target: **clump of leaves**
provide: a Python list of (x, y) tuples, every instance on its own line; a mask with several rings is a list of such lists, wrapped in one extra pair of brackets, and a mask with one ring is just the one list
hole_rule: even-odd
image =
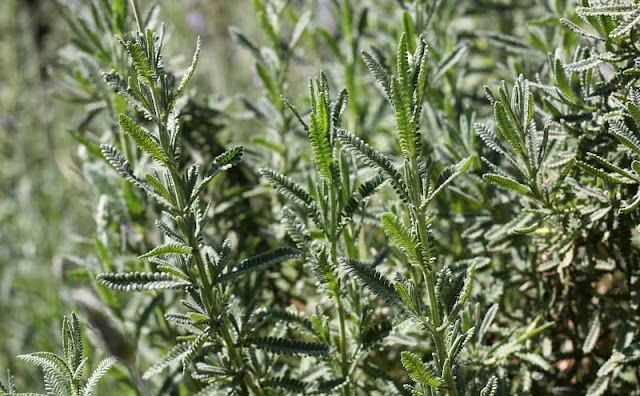
[[(17, 356), (21, 359), (38, 367), (43, 371), (46, 396), (91, 396), (96, 394), (97, 385), (100, 380), (117, 361), (113, 358), (106, 358), (99, 363), (89, 377), (85, 378), (85, 374), (89, 358), (84, 355), (82, 330), (77, 315), (73, 314), (69, 317), (64, 317), (62, 327), (63, 356), (48, 352), (38, 352)], [(19, 396), (40, 395), (40, 393), (18, 393), (15, 388), (15, 384), (12, 374), (8, 371), (8, 381), (6, 385), (0, 382), (0, 395), (7, 396)]]

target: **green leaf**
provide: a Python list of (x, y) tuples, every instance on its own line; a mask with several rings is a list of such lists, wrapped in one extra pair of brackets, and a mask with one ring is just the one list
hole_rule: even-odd
[(478, 335), (478, 339), (477, 344), (481, 344), (485, 336), (488, 332), (498, 311), (499, 307), (497, 303), (491, 306), (487, 311), (479, 328)]
[(332, 156), (332, 150), (329, 141), (328, 136), (330, 124), (329, 119), (329, 114), (325, 100), (325, 93), (321, 91), (317, 94), (316, 110), (311, 115), (311, 119), (309, 131), (309, 137), (315, 162), (319, 175), (326, 180), (332, 180), (332, 175), (331, 171), (333, 159)]
[(634, 11), (635, 7), (631, 5), (622, 5), (613, 4), (611, 5), (580, 7), (576, 7), (576, 13), (580, 16), (625, 16)]
[(302, 327), (312, 334), (316, 333), (314, 326), (310, 319), (303, 315), (288, 309), (286, 310), (279, 307), (273, 307), (267, 309), (264, 313), (264, 317), (277, 322), (281, 323), (285, 323), (297, 325)]
[(309, 23), (311, 19), (311, 11), (305, 11), (298, 19), (294, 28), (292, 32), (290, 40), (288, 46), (288, 50), (291, 51), (294, 49), (303, 33)]
[(610, 378), (607, 376), (603, 377), (597, 377), (590, 387), (587, 389), (586, 396), (600, 396), (604, 395), (607, 390), (609, 386)]
[(413, 237), (408, 229), (394, 213), (389, 212), (382, 214), (381, 219), (385, 233), (391, 240), (405, 255), (411, 265), (422, 266), (421, 256), (417, 250), (418, 243)]
[(130, 55), (135, 69), (139, 79), (144, 82), (148, 83), (155, 79), (155, 75), (152, 70), (147, 57), (144, 51), (141, 47), (139, 43), (135, 42), (126, 42), (126, 48)]
[(494, 174), (484, 174), (483, 179), (490, 183), (495, 185), (503, 189), (515, 192), (524, 195), (528, 195), (532, 194), (531, 189), (527, 186), (520, 183), (516, 181), (500, 175)]
[(93, 372), (85, 385), (84, 390), (83, 396), (91, 396), (95, 390), (98, 382), (108, 371), (116, 362), (116, 358), (106, 358), (99, 363), (97, 367)]
[(210, 327), (207, 327), (204, 331), (197, 336), (189, 345), (187, 349), (181, 357), (181, 362), (183, 369), (184, 374), (187, 370), (188, 366), (201, 350), (204, 344), (208, 340), (210, 333)]
[(147, 181), (153, 188), (155, 192), (171, 203), (174, 203), (173, 197), (170, 193), (158, 178), (151, 174), (146, 174), (145, 177)]
[(619, 167), (607, 160), (593, 153), (587, 153), (587, 158), (588, 158), (598, 163), (602, 166), (614, 172), (618, 173), (618, 174), (631, 180), (635, 180), (636, 182), (640, 182), (640, 175), (635, 175), (629, 172), (624, 169)]
[(391, 100), (391, 87), (389, 81), (389, 77), (386, 70), (380, 63), (380, 62), (371, 55), (365, 51), (362, 51), (363, 58), (365, 63), (374, 77), (385, 93), (388, 99)]
[(285, 247), (277, 248), (250, 258), (242, 260), (238, 265), (230, 269), (225, 273), (219, 276), (215, 281), (216, 284), (231, 281), (245, 274), (262, 270), (274, 264), (288, 260), (303, 257), (302, 252), (296, 249)]
[(448, 185), (459, 176), (466, 172), (472, 163), (475, 158), (474, 156), (470, 156), (463, 159), (456, 164), (446, 169), (440, 177), (437, 187), (431, 192), (425, 202), (425, 204), (430, 202)]
[(625, 35), (629, 33), (640, 21), (640, 8), (636, 8), (636, 10), (627, 17), (626, 20), (619, 24), (614, 30), (609, 33), (609, 38), (617, 38)]
[(343, 210), (342, 215), (343, 219), (351, 219), (354, 213), (363, 206), (364, 202), (372, 195), (377, 192), (381, 185), (387, 182), (383, 175), (379, 174), (371, 179), (361, 184), (355, 192), (349, 198)]
[(464, 280), (464, 283), (462, 289), (455, 302), (454, 305), (449, 314), (449, 318), (455, 318), (458, 314), (466, 302), (471, 292), (473, 285), (473, 281), (475, 273), (476, 267), (475, 261), (468, 270)]
[(627, 105), (627, 109), (629, 114), (633, 119), (635, 122), (637, 127), (640, 127), (640, 108), (634, 104), (630, 102)]
[(185, 282), (181, 279), (170, 274), (161, 272), (151, 273), (129, 272), (131, 273), (104, 273), (97, 276), (98, 282), (110, 289), (121, 291), (134, 291), (151, 290), (174, 289), (185, 289), (191, 286), (191, 283)]
[(516, 128), (512, 123), (506, 109), (501, 101), (497, 101), (494, 105), (494, 116), (498, 125), (499, 130), (502, 136), (510, 145), (514, 151), (521, 159), (526, 161), (527, 157), (524, 152), (524, 150), (520, 142)]
[(624, 145), (638, 155), (640, 155), (640, 141), (628, 127), (624, 123), (622, 120), (617, 120), (610, 123), (610, 130), (620, 143)]
[(393, 328), (392, 322), (384, 321), (378, 324), (373, 325), (365, 331), (361, 333), (359, 339), (362, 346), (366, 349), (370, 349), (375, 345), (383, 341), (383, 339), (389, 335)]
[(592, 166), (584, 162), (576, 160), (575, 165), (590, 174), (601, 179), (610, 183), (617, 184), (629, 184), (633, 182), (628, 180), (620, 177), (616, 175), (605, 172), (598, 168)]
[(358, 260), (341, 257), (338, 260), (340, 264), (349, 274), (353, 276), (363, 285), (379, 298), (389, 304), (399, 307), (403, 307), (403, 303), (400, 296), (391, 282), (372, 267)]
[(304, 382), (290, 377), (283, 376), (281, 377), (273, 377), (267, 378), (262, 382), (263, 386), (274, 388), (286, 391), (293, 394), (306, 394), (309, 389), (310, 384)]
[(412, 379), (416, 382), (436, 388), (442, 387), (445, 383), (443, 379), (437, 376), (429, 366), (423, 363), (419, 357), (413, 353), (408, 351), (401, 351), (401, 357), (402, 365), (407, 371)]
[(640, 191), (636, 193), (636, 194), (632, 199), (631, 203), (629, 203), (619, 208), (619, 213), (624, 214), (630, 213), (631, 212), (637, 209), (640, 205)]
[(201, 44), (201, 40), (198, 36), (196, 45), (196, 49), (193, 56), (191, 64), (183, 76), (177, 90), (175, 92), (172, 96), (171, 104), (168, 107), (169, 113), (173, 108), (178, 99), (183, 93), (190, 80), (191, 80), (197, 66), (198, 61), (200, 52)]
[(496, 376), (492, 376), (488, 381), (484, 388), (480, 391), (480, 396), (494, 396), (497, 394), (498, 388), (498, 379)]
[(160, 373), (167, 368), (172, 365), (176, 365), (180, 363), (185, 355), (188, 353), (190, 344), (186, 342), (175, 345), (162, 359), (158, 361), (143, 374), (142, 379), (147, 380), (156, 375)]
[(589, 326), (589, 331), (586, 337), (582, 347), (583, 353), (587, 354), (591, 352), (596, 344), (600, 332), (601, 324), (599, 315), (596, 315)]
[(458, 44), (452, 49), (450, 53), (445, 56), (439, 63), (435, 75), (433, 76), (433, 80), (436, 80), (446, 73), (449, 69), (456, 65), (464, 56), (468, 51), (470, 47), (469, 43), (463, 42)]
[(313, 240), (310, 233), (306, 226), (294, 212), (286, 206), (282, 208), (282, 217), (281, 222), (284, 226), (287, 233), (299, 249), (303, 249), (308, 248), (308, 244)]
[(242, 31), (236, 26), (229, 26), (228, 30), (233, 40), (238, 44), (249, 51), (257, 61), (258, 60), (262, 61), (262, 55), (257, 45), (253, 43), (250, 39), (246, 37)]
[(255, 65), (258, 75), (262, 82), (272, 102), (279, 108), (281, 101), (280, 96), (280, 92), (277, 84), (275, 80), (268, 69), (260, 63), (256, 63)]
[(261, 168), (259, 171), (262, 176), (281, 194), (285, 197), (304, 207), (314, 205), (313, 197), (301, 186), (288, 177), (268, 168)]
[(158, 246), (150, 251), (138, 257), (141, 259), (163, 255), (184, 255), (192, 253), (192, 248), (186, 244), (178, 243), (169, 243), (167, 244)]
[(402, 17), (403, 21), (404, 33), (406, 34), (407, 38), (406, 38), (408, 50), (410, 53), (414, 53), (416, 51), (415, 42), (415, 31), (411, 15), (408, 11), (404, 11)]
[(133, 139), (137, 146), (155, 160), (165, 166), (169, 164), (170, 160), (157, 143), (152, 138), (150, 132), (136, 124), (132, 119), (122, 113), (119, 118), (119, 123), (122, 130)]
[(404, 202), (409, 202), (408, 194), (405, 182), (397, 168), (391, 162), (386, 156), (378, 152), (372, 148), (362, 140), (348, 132), (344, 130), (338, 130), (336, 137), (338, 138), (343, 145), (367, 165), (385, 173), (393, 187)]
[(578, 99), (573, 90), (570, 84), (564, 69), (564, 66), (561, 59), (557, 58), (554, 63), (554, 70), (556, 78), (556, 84), (559, 89), (569, 100), (577, 103)]
[(276, 337), (256, 337), (247, 339), (247, 344), (255, 346), (258, 349), (266, 350), (273, 353), (292, 356), (326, 356), (330, 351), (330, 347), (322, 343), (316, 343)]

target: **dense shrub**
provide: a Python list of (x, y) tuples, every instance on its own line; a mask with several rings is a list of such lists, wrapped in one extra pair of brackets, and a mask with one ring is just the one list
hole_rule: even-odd
[[(59, 95), (85, 117), (70, 132), (81, 148), (74, 159), (94, 208), (95, 228), (89, 244), (62, 260), (62, 282), (90, 331), (91, 353), (113, 356), (118, 362), (104, 380), (104, 391), (143, 395), (298, 394), (387, 395), (640, 394), (640, 250), (638, 212), (640, 205), (640, 51), (637, 46), (640, 6), (634, 1), (395, 1), (338, 0), (331, 2), (255, 0), (249, 9), (256, 27), (228, 27), (234, 50), (207, 55), (237, 59), (237, 72), (254, 83), (223, 99), (208, 92), (207, 78), (217, 72), (205, 60), (200, 38), (186, 39), (161, 22), (160, 7), (136, 1), (56, 1), (56, 11), (67, 23), (71, 37), (51, 75)], [(88, 380), (82, 380), (86, 358), (76, 315), (63, 322), (63, 356), (42, 352), (20, 356), (43, 369), (46, 392), (51, 395), (89, 395), (115, 360), (104, 360)], [(195, 48), (190, 66), (167, 56), (166, 42)], [(0, 393), (16, 395), (12, 377)]]

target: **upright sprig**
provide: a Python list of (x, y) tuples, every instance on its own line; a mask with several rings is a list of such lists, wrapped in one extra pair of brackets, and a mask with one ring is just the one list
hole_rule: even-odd
[[(283, 102), (298, 119), (306, 132), (310, 143), (315, 172), (307, 190), (292, 179), (271, 169), (262, 169), (261, 173), (289, 202), (282, 212), (282, 221), (289, 235), (299, 248), (304, 251), (322, 288), (326, 290), (335, 303), (335, 313), (337, 317), (338, 336), (334, 337), (328, 328), (324, 338), (333, 344), (337, 352), (335, 370), (345, 384), (342, 388), (343, 395), (351, 395), (359, 389), (365, 389), (369, 384), (359, 385), (362, 366), (358, 363), (374, 345), (388, 334), (391, 327), (385, 320), (378, 323), (368, 314), (369, 308), (359, 297), (357, 288), (343, 282), (338, 274), (338, 258), (341, 253), (355, 259), (359, 254), (356, 248), (357, 237), (362, 233), (362, 222), (356, 222), (355, 218), (363, 216), (366, 203), (385, 181), (383, 177), (375, 176), (364, 182), (359, 181), (355, 165), (345, 154), (336, 138), (343, 114), (347, 106), (347, 90), (342, 90), (331, 102), (328, 79), (322, 73), (319, 78), (310, 82), (310, 95), (311, 111), (308, 124), (301, 116), (299, 111), (287, 101)], [(349, 342), (350, 333), (356, 335), (358, 343), (354, 345)], [(314, 240), (311, 235), (319, 230), (322, 239)], [(322, 316), (315, 315), (313, 320), (320, 320)], [(359, 321), (361, 325), (357, 328), (353, 325)]]
[(505, 83), (498, 89), (498, 97), (494, 96), (487, 87), (485, 91), (493, 108), (496, 127), (494, 132), (489, 126), (479, 123), (475, 124), (476, 131), (487, 146), (498, 155), (497, 159), (508, 162), (508, 167), (498, 165), (483, 157), (484, 161), (492, 171), (483, 175), (484, 180), (504, 190), (512, 192), (524, 197), (533, 206), (519, 220), (513, 230), (518, 233), (530, 233), (539, 228), (547, 219), (563, 210), (562, 206), (554, 201), (572, 167), (574, 159), (568, 159), (553, 184), (549, 182), (550, 168), (547, 164), (549, 160), (549, 152), (552, 145), (549, 138), (550, 126), (549, 122), (539, 131), (534, 118), (534, 97), (527, 80), (521, 75), (514, 86), (510, 96)]
[[(423, 313), (419, 279), (401, 280), (392, 283), (375, 270), (356, 260), (345, 258), (341, 259), (342, 266), (381, 299), (397, 307), (416, 321), (429, 332), (435, 343), (434, 361), (429, 365), (424, 364), (418, 356), (408, 352), (403, 353), (403, 364), (417, 384), (413, 391), (418, 393), (444, 391), (452, 395), (458, 394), (454, 372), (457, 361), (453, 349), (445, 343), (445, 334), (465, 303), (471, 290), (474, 266), (469, 269), (463, 288), (454, 304), (441, 311), (442, 299), (436, 292), (435, 257), (428, 221), (427, 207), (429, 203), (443, 188), (466, 170), (472, 161), (471, 157), (463, 159), (447, 177), (440, 179), (439, 183), (433, 183), (430, 165), (423, 160), (419, 129), (424, 90), (427, 82), (427, 45), (421, 38), (414, 54), (409, 54), (406, 36), (403, 35), (398, 46), (397, 75), (390, 78), (374, 57), (364, 52), (365, 59), (373, 74), (387, 94), (394, 110), (397, 128), (397, 143), (403, 162), (401, 169), (396, 167), (391, 160), (348, 132), (342, 130), (336, 135), (341, 144), (370, 166), (382, 173), (398, 193), (402, 203), (397, 213), (389, 212), (381, 216), (383, 227), (392, 244), (398, 248), (410, 269), (415, 265), (422, 274), (427, 291), (428, 311)], [(458, 335), (446, 338), (455, 339)]]
[[(236, 318), (238, 300), (233, 297), (233, 285), (239, 278), (301, 255), (296, 249), (280, 248), (240, 261), (233, 260), (230, 241), (225, 241), (217, 251), (208, 245), (204, 234), (208, 218), (208, 205), (201, 196), (211, 180), (239, 163), (244, 149), (239, 146), (222, 153), (205, 167), (195, 164), (183, 168), (181, 161), (180, 117), (177, 104), (195, 70), (200, 46), (199, 42), (191, 65), (177, 85), (175, 77), (164, 69), (162, 58), (164, 28), (159, 34), (143, 27), (138, 4), (133, 0), (133, 8), (138, 27), (130, 36), (119, 40), (129, 55), (133, 67), (131, 76), (124, 77), (114, 71), (104, 75), (108, 83), (153, 125), (152, 131), (125, 115), (119, 115), (119, 124), (122, 131), (150, 161), (152, 169), (142, 179), (118, 150), (109, 144), (101, 145), (102, 154), (119, 174), (155, 199), (162, 208), (165, 217), (156, 223), (169, 242), (154, 248), (138, 259), (147, 261), (153, 270), (149, 272), (105, 273), (98, 276), (99, 283), (109, 288), (122, 291), (165, 290), (180, 290), (190, 298), (181, 301), (188, 313), (169, 313), (164, 316), (167, 322), (185, 330), (188, 335), (180, 337), (181, 342), (145, 374), (147, 378), (177, 363), (182, 365), (185, 372), (196, 362), (192, 376), (204, 382), (208, 390), (230, 387), (240, 391), (263, 395), (266, 388), (259, 382), (264, 370), (247, 360), (244, 349), (261, 350), (287, 354), (317, 355), (326, 353), (322, 346), (283, 338), (261, 337), (254, 326), (254, 307), (245, 307), (246, 313)], [(197, 360), (206, 355), (213, 355), (206, 363)]]
[[(35, 352), (30, 354), (17, 356), (21, 359), (38, 367), (43, 371), (46, 396), (91, 396), (95, 394), (97, 385), (100, 380), (117, 361), (113, 358), (107, 358), (101, 361), (89, 377), (85, 379), (83, 374), (90, 358), (84, 356), (84, 351), (81, 326), (76, 315), (72, 313), (71, 317), (63, 317), (62, 332), (63, 355), (60, 356), (50, 352)], [(0, 384), (0, 396), (19, 396), (42, 395), (38, 393), (17, 393), (11, 372), (8, 372), (8, 385)]]

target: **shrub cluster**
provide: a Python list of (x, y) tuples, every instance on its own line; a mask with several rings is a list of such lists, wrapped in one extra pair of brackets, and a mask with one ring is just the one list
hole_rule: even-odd
[[(537, 394), (640, 395), (640, 50), (638, 46), (640, 4), (635, 1), (530, 2), (474, 1), (253, 1), (254, 32), (228, 28), (238, 53), (247, 55), (260, 91), (237, 94), (233, 105), (222, 107), (191, 80), (205, 81), (211, 70), (200, 64), (200, 38), (189, 67), (177, 73), (179, 61), (165, 57), (166, 26), (158, 23), (160, 8), (122, 0), (79, 2), (58, 0), (57, 8), (70, 27), (72, 42), (55, 74), (60, 93), (87, 116), (71, 133), (82, 149), (76, 161), (95, 206), (95, 234), (87, 256), (65, 261), (64, 276), (90, 329), (95, 351), (111, 356), (85, 381), (82, 337), (75, 314), (63, 322), (63, 357), (40, 351), (21, 358), (42, 368), (47, 395), (91, 395), (100, 377), (117, 361), (106, 381), (136, 395), (269, 395), (292, 394), (393, 395), (490, 395)], [(11, 377), (0, 394), (17, 396)]]

